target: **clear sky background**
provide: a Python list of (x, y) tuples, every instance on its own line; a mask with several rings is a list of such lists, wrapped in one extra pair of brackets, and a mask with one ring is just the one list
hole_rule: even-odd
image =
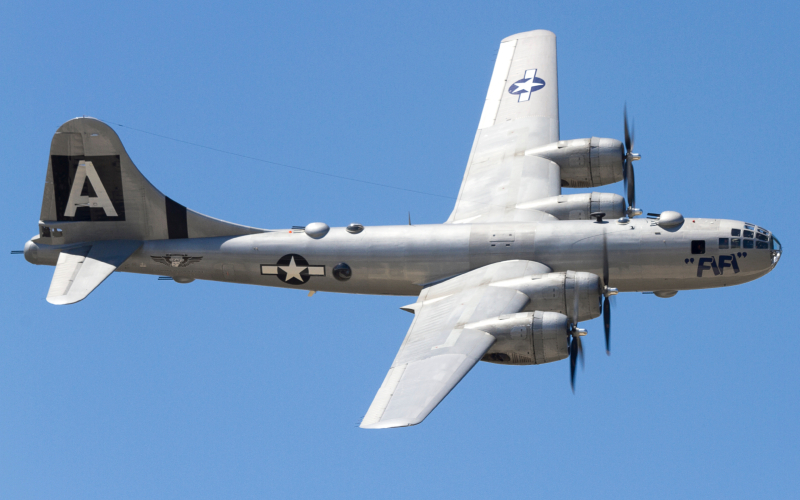
[[(800, 487), (797, 277), (798, 95), (798, 4), (794, 2), (398, 2), (388, 3), (4, 2), (0, 6), (1, 150), (3, 154), (0, 363), (0, 499), (217, 498), (797, 498)], [(532, 367), (504, 367), (480, 362), (422, 425), (374, 432), (357, 429), (412, 320), (400, 307), (414, 298), (351, 296), (205, 282), (182, 285), (137, 275), (116, 274), (79, 305), (53, 307), (44, 300), (54, 268), (33, 266), (10, 253), (36, 233), (51, 136), (60, 124), (78, 115), (94, 116), (114, 125), (134, 162), (154, 185), (181, 204), (215, 217), (265, 228), (324, 223), (401, 224), (443, 222), (453, 209), (500, 41), (508, 35), (537, 28), (551, 29), (558, 37), (561, 138), (621, 137), (624, 102), (637, 126), (637, 203), (647, 212), (678, 210), (687, 216), (744, 219), (774, 231), (786, 250), (776, 270), (760, 280), (729, 289), (683, 292), (668, 300), (640, 294), (619, 295), (613, 318), (612, 357), (604, 354), (601, 319), (586, 322), (586, 368), (570, 392), (567, 361)], [(440, 195), (429, 196), (299, 172), (159, 138), (136, 129), (304, 168)], [(621, 184), (597, 189), (621, 194)]]

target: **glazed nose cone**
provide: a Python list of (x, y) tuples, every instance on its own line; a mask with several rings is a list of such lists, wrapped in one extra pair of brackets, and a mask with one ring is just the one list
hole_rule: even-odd
[(782, 246), (777, 238), (773, 234), (770, 241), (770, 245), (772, 257), (772, 269), (776, 266), (781, 257), (782, 253)]

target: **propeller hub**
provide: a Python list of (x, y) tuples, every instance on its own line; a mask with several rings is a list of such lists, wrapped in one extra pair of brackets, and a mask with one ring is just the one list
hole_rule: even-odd
[(643, 212), (640, 208), (629, 207), (627, 211), (627, 217), (632, 218), (643, 214)]
[(616, 288), (606, 286), (604, 287), (603, 296), (608, 297), (613, 295), (617, 295), (620, 291)]
[(630, 153), (630, 156), (632, 161), (636, 161), (641, 159), (641, 155), (639, 154), (634, 153)]

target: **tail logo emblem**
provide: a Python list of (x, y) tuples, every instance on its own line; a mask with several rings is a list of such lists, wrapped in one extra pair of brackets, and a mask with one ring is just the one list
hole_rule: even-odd
[[(77, 208), (86, 206), (92, 208), (102, 208), (108, 217), (117, 217), (118, 215), (111, 201), (103, 184), (98, 175), (92, 162), (81, 160), (78, 165), (64, 214), (65, 217), (74, 217), (76, 213)], [(85, 182), (87, 178), (96, 196), (81, 195)]]
[(518, 102), (528, 101), (532, 93), (545, 87), (545, 80), (536, 77), (537, 68), (525, 71), (524, 78), (515, 82), (508, 90), (510, 94), (518, 96)]
[(300, 285), (309, 281), (310, 277), (315, 276), (325, 276), (325, 266), (314, 265), (310, 265), (306, 259), (297, 254), (287, 254), (280, 258), (276, 265), (261, 265), (261, 275), (274, 275), (284, 282), (293, 285)]

